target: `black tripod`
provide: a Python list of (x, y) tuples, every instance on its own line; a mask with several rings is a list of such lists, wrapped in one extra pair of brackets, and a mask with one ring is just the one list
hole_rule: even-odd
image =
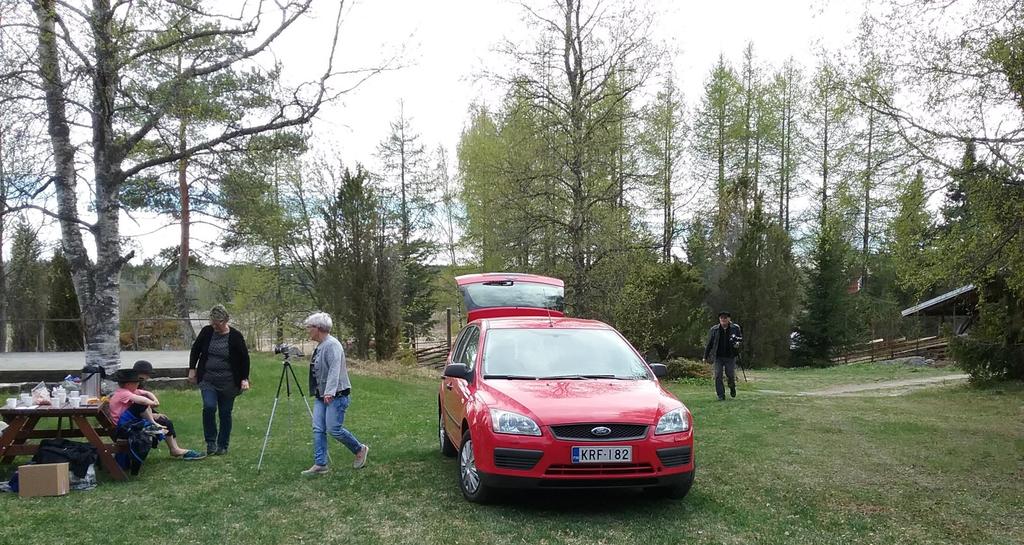
[(291, 347), (286, 347), (281, 351), (285, 354), (282, 363), (282, 369), (264, 441), (259, 458), (257, 469), (257, 473), (259, 474), (267, 445), (269, 440), (271, 429), (278, 404), (282, 387), (283, 385), (286, 390), (286, 395), (290, 402), (291, 396), (291, 383), (288, 382), (287, 375), (290, 375), (300, 396), (304, 402), (311, 420), (312, 420), (312, 410), (303, 392), (299, 381), (292, 367), (290, 359), (292, 355), (301, 356), (303, 355)]

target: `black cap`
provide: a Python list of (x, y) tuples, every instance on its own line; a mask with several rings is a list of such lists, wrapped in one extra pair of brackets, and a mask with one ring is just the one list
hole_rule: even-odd
[(119, 369), (112, 375), (111, 379), (119, 384), (122, 384), (134, 382), (140, 382), (139, 373), (133, 369)]
[(727, 311), (723, 311), (725, 310), (719, 312), (718, 317), (720, 318), (724, 317), (731, 318), (731, 314)]
[(153, 365), (149, 362), (145, 360), (140, 360), (135, 362), (133, 366), (133, 370), (137, 373), (141, 375), (143, 374), (151, 376), (154, 374), (154, 370)]

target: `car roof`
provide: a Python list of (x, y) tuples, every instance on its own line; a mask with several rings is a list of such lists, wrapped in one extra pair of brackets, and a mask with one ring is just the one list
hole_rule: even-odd
[(594, 329), (615, 330), (612, 327), (600, 321), (575, 318), (553, 317), (506, 317), (483, 319), (478, 321), (486, 329), (542, 329), (546, 328), (563, 329)]
[(457, 276), (455, 279), (458, 286), (477, 283), (508, 280), (515, 281), (532, 282), (546, 284), (560, 287), (564, 287), (564, 282), (560, 279), (537, 275), (521, 273), (479, 273)]

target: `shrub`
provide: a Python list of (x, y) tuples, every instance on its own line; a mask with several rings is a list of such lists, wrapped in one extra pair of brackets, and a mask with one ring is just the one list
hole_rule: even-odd
[(710, 365), (699, 361), (683, 358), (677, 358), (664, 362), (668, 369), (668, 374), (666, 378), (670, 380), (678, 380), (690, 378), (712, 378), (712, 373)]

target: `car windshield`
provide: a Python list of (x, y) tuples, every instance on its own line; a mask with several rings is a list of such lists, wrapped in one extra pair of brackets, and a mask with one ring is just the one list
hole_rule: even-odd
[(546, 328), (542, 329), (492, 329), (487, 333), (483, 363), (485, 378), (536, 379), (561, 378), (572, 379), (606, 378), (615, 379), (649, 379), (650, 375), (646, 366), (627, 343), (614, 331), (601, 329), (569, 329)]
[(483, 308), (508, 307), (545, 308), (561, 312), (564, 308), (564, 290), (560, 287), (546, 284), (508, 280), (489, 281), (462, 286), (463, 295), (467, 310), (471, 311)]

